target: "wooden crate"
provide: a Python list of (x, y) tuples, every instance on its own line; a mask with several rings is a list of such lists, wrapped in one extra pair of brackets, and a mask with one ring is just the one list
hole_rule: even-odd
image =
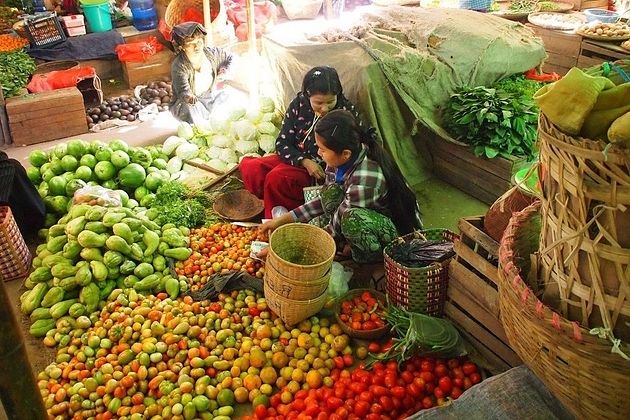
[(149, 82), (166, 78), (170, 79), (171, 71), (171, 64), (174, 58), (173, 52), (165, 49), (153, 55), (147, 60), (143, 62), (122, 62), (123, 76), (129, 88), (133, 88), (138, 85), (145, 84)]
[(507, 159), (499, 157), (491, 159), (475, 156), (471, 148), (449, 142), (431, 133), (428, 138), (429, 144), (429, 149), (433, 162), (433, 169), (437, 176), (472, 196), (487, 204), (491, 204), (506, 191), (510, 188), (514, 165), (523, 161), (519, 158)]
[(6, 100), (6, 107), (11, 135), (15, 145), (29, 145), (81, 134), (88, 132), (83, 97), (77, 88), (72, 87), (34, 94), (29, 94), (19, 97), (10, 98)]
[(482, 231), (483, 225), (483, 217), (461, 218), (459, 222), (460, 240), (456, 241), (454, 247), (456, 254), (449, 266), (449, 278), (448, 299), (445, 305), (445, 315), (456, 323), (465, 337), (486, 362), (486, 368), (496, 374), (523, 363), (509, 346), (503, 327), (499, 319), (499, 307), (497, 286), (498, 278), (498, 250), (499, 244)]
[(543, 71), (548, 72), (555, 72), (562, 75), (566, 74), (571, 68), (576, 66), (580, 54), (581, 44), (581, 37), (575, 34), (554, 30), (547, 29), (531, 24), (526, 24), (532, 31), (542, 39), (547, 53), (547, 57), (543, 65)]
[(593, 8), (608, 9), (608, 0), (573, 0), (574, 10), (583, 10)]
[(577, 66), (581, 68), (586, 68), (599, 65), (605, 62), (614, 61), (625, 59), (630, 59), (630, 53), (615, 43), (598, 41), (589, 39), (583, 38), (581, 45), (581, 50)]

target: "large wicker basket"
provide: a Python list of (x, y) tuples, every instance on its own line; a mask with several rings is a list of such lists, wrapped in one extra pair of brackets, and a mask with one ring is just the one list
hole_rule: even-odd
[[(387, 245), (384, 250), (384, 258), (387, 293), (392, 303), (412, 312), (417, 312), (433, 316), (442, 316), (448, 288), (448, 266), (451, 258), (441, 262), (435, 262), (426, 267), (419, 268), (407, 267), (390, 257), (389, 252), (391, 245)], [(446, 229), (428, 229), (420, 232), (411, 233), (396, 240), (399, 241), (409, 241), (415, 238), (425, 238), (429, 240), (446, 240), (452, 242), (457, 238), (456, 234)]]
[[(183, 19), (190, 16), (189, 9), (193, 9), (196, 11), (196, 15), (202, 16), (203, 12), (203, 0), (171, 0), (168, 4), (165, 14), (165, 22), (169, 28), (172, 28), (178, 24), (183, 23)], [(221, 3), (219, 0), (210, 0), (210, 5), (211, 19), (213, 22), (220, 11)]]
[[(298, 223), (291, 223), (280, 227), (271, 234), (269, 241), (269, 250), (267, 258), (267, 264), (273, 265), (279, 273), (287, 277), (300, 280), (304, 282), (309, 282), (320, 279), (330, 271), (336, 250), (334, 239), (324, 230), (313, 225)], [(289, 249), (298, 251), (308, 258), (313, 264), (298, 264), (281, 258)]]
[(294, 325), (318, 313), (323, 307), (328, 297), (326, 289), (320, 296), (313, 299), (307, 300), (295, 300), (284, 297), (277, 293), (270, 287), (268, 282), (264, 283), (264, 295), (269, 308), (288, 326)]
[(499, 276), (499, 296), (501, 319), (508, 339), (513, 349), (559, 400), (579, 418), (600, 419), (616, 419), (627, 418), (630, 408), (628, 393), (630, 389), (630, 361), (625, 360), (618, 354), (611, 353), (612, 343), (592, 335), (576, 322), (572, 322), (543, 304), (531, 291), (523, 280), (515, 263), (514, 244), (520, 228), (537, 209), (537, 203), (513, 215), (502, 239), (499, 254), (500, 263)]
[(31, 257), (30, 252), (23, 238), (9, 206), (0, 206), (0, 279), (5, 281), (19, 278), (24, 276), (28, 273)]
[(539, 129), (542, 194), (542, 235), (540, 244), (541, 262), (541, 277), (547, 288), (545, 300), (554, 299), (559, 300), (561, 313), (569, 319), (578, 321), (586, 327), (609, 327), (619, 339), (630, 341), (630, 274), (630, 153), (610, 146), (605, 151), (606, 143), (580, 138), (573, 138), (562, 133), (543, 115), (540, 119)]

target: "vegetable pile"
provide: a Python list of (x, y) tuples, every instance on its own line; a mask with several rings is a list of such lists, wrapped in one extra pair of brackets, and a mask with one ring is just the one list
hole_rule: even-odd
[(351, 299), (342, 301), (340, 308), (341, 312), (339, 316), (340, 321), (355, 330), (367, 331), (382, 328), (385, 324), (383, 317), (384, 310), (383, 303), (378, 300), (371, 292), (366, 290), (362, 294), (358, 295)]
[(37, 188), (46, 205), (48, 213), (47, 226), (51, 225), (67, 212), (68, 206), (75, 191), (86, 185), (99, 185), (116, 191), (123, 197), (123, 206), (131, 208), (139, 206), (146, 207), (150, 206), (155, 197), (155, 193), (161, 184), (170, 179), (172, 174), (166, 170), (167, 165), (166, 158), (156, 146), (143, 147), (131, 147), (121, 140), (114, 140), (107, 144), (100, 142), (87, 143), (81, 140), (74, 140), (57, 146), (50, 152), (35, 150), (29, 154), (29, 160), (32, 166), (26, 169), (28, 177)]
[(498, 156), (508, 157), (513, 156), (521, 156), (532, 160), (535, 156), (534, 144), (536, 139), (538, 112), (532, 98), (505, 91), (500, 88), (481, 87), (466, 87), (453, 94), (446, 106), (444, 117), (444, 125), (455, 138), (472, 146), (476, 155), (491, 158)]
[(260, 109), (247, 111), (243, 108), (235, 109), (225, 118), (213, 115), (207, 124), (192, 126), (185, 122), (180, 124), (178, 135), (169, 137), (164, 143), (162, 152), (170, 157), (182, 159), (190, 159), (199, 158), (218, 171), (225, 172), (237, 164), (243, 156), (252, 156), (259, 157), (263, 153), (271, 153), (275, 151), (275, 143), (282, 121), (282, 113), (276, 109), (273, 101), (268, 98), (260, 98)]
[(262, 279), (264, 275), (264, 269), (261, 262), (250, 257), (251, 241), (267, 239), (262, 237), (257, 228), (246, 228), (226, 223), (215, 223), (210, 226), (192, 229), (190, 233), (190, 246), (193, 252), (187, 260), (176, 263), (175, 270), (178, 275), (187, 277), (190, 281), (192, 291), (196, 291), (206, 283), (214, 273), (224, 273), (228, 271), (243, 271)]
[(28, 40), (25, 39), (18, 36), (14, 36), (9, 34), (2, 34), (0, 37), (0, 52), (9, 52), (21, 49), (27, 45), (28, 45)]
[(5, 98), (9, 98), (18, 95), (19, 92), (26, 87), (30, 76), (34, 73), (36, 66), (34, 60), (25, 52), (21, 50), (16, 51), (0, 53), (0, 84), (2, 87), (2, 92)]
[(207, 213), (210, 212), (210, 199), (208, 195), (201, 191), (193, 190), (177, 181), (168, 181), (159, 186), (151, 207), (156, 210), (157, 216), (156, 221), (161, 225), (171, 223), (190, 228), (204, 224), (208, 217)]
[(94, 206), (79, 204), (71, 208), (70, 212), (45, 232), (46, 243), (39, 246), (33, 262), (34, 271), (28, 276), (24, 284), (28, 291), (21, 296), (21, 308), (23, 313), (30, 315), (33, 322), (30, 331), (34, 336), (40, 337), (48, 334), (46, 344), (51, 345), (58, 343), (55, 328), (63, 329), (74, 326), (76, 318), (90, 314), (99, 308), (115, 288), (132, 288), (139, 292), (158, 292), (166, 290), (173, 300), (178, 296), (181, 283), (170, 275), (166, 259), (185, 260), (191, 253), (187, 243), (188, 230), (176, 228), (172, 225), (164, 225), (161, 229), (157, 224), (127, 208)]
[(23, 13), (19, 9), (12, 7), (0, 6), (0, 31), (4, 32), (6, 30), (12, 30), (14, 24), (19, 21), (19, 16)]

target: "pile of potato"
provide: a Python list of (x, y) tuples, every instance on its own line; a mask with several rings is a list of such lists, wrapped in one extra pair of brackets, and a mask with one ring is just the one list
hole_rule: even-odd
[(630, 26), (622, 22), (608, 23), (597, 22), (595, 23), (581, 26), (578, 30), (578, 32), (584, 35), (589, 36), (605, 37), (619, 39), (619, 38), (630, 37)]

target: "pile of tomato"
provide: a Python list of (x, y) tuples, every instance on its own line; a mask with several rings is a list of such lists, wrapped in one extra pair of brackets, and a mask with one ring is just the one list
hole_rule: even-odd
[(342, 322), (351, 328), (357, 330), (371, 330), (383, 327), (385, 323), (382, 317), (384, 309), (383, 303), (369, 291), (365, 291), (349, 300), (344, 300), (341, 304), (339, 318)]
[(255, 407), (253, 419), (279, 419), (322, 420), (361, 419), (372, 420), (403, 419), (421, 410), (443, 405), (450, 399), (455, 400), (459, 398), (463, 391), (480, 382), (481, 378), (476, 365), (469, 361), (457, 359), (441, 359), (414, 357), (399, 368), (397, 362), (376, 363), (370, 371), (360, 366), (352, 371), (345, 369), (334, 369), (330, 375), (335, 384), (331, 387), (323, 387), (316, 390), (301, 390), (297, 392), (291, 402), (282, 401), (280, 392), (271, 397), (269, 406), (261, 405)]
[(196, 290), (204, 285), (214, 273), (225, 273), (231, 271), (245, 271), (259, 278), (264, 278), (264, 269), (261, 262), (250, 257), (251, 242), (258, 240), (266, 241), (266, 237), (262, 236), (257, 228), (247, 228), (226, 223), (217, 223), (207, 227), (191, 229), (190, 238), (190, 247), (193, 252), (188, 259), (177, 263), (175, 267), (176, 273), (188, 277), (191, 282), (191, 290)]

